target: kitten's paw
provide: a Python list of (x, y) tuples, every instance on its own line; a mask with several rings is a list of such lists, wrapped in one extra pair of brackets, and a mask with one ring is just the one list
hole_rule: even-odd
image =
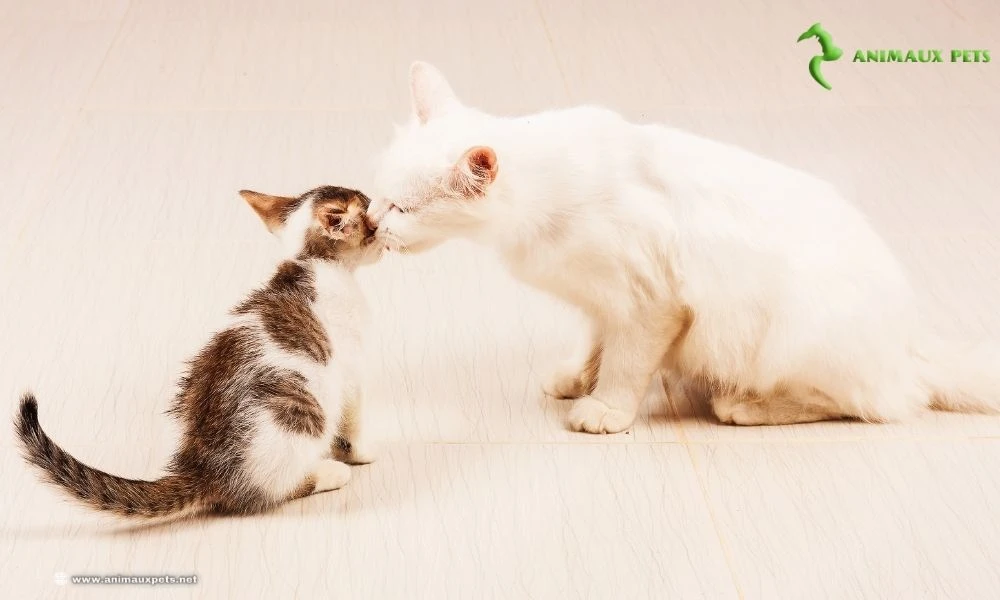
[(352, 451), (345, 462), (354, 465), (363, 465), (372, 463), (377, 459), (378, 453), (371, 445), (363, 442), (362, 443), (354, 442), (352, 445)]
[(598, 434), (617, 433), (628, 429), (633, 423), (635, 416), (620, 409), (610, 407), (605, 403), (590, 396), (584, 396), (575, 401), (569, 413), (569, 424), (574, 431), (578, 431)]
[(543, 391), (549, 396), (559, 399), (572, 399), (579, 398), (586, 394), (585, 386), (583, 380), (580, 369), (564, 365), (557, 369), (550, 378), (548, 382), (543, 385)]
[(339, 489), (345, 485), (350, 480), (351, 476), (350, 468), (347, 464), (331, 459), (320, 461), (314, 472), (315, 482), (315, 493)]
[(335, 438), (332, 450), (334, 458), (351, 465), (358, 465), (369, 464), (375, 461), (377, 454), (370, 445), (362, 441), (349, 441), (339, 436)]

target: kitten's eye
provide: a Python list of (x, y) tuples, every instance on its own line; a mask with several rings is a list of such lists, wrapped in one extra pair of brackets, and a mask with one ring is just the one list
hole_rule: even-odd
[(338, 228), (342, 225), (343, 219), (341, 215), (327, 214), (327, 226), (331, 228)]
[(407, 208), (402, 208), (395, 204), (391, 205), (390, 211), (394, 211), (402, 214), (406, 214), (410, 210)]

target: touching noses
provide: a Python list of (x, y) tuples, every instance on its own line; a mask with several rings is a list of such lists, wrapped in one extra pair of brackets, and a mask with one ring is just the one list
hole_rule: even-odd
[(367, 229), (371, 232), (376, 231), (378, 227), (378, 223), (372, 217), (369, 213), (364, 213), (362, 216), (365, 225)]
[(367, 211), (366, 216), (376, 228), (382, 219), (389, 211), (392, 205), (386, 200), (379, 199), (372, 201)]

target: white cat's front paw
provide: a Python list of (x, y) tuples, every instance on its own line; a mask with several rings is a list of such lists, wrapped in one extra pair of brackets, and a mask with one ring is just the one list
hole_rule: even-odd
[(346, 464), (332, 459), (328, 459), (320, 462), (314, 471), (315, 485), (315, 493), (339, 489), (348, 483), (351, 477), (350, 467)]
[(632, 424), (635, 418), (635, 414), (629, 414), (620, 409), (614, 408), (591, 396), (584, 396), (575, 401), (569, 413), (569, 423), (574, 431), (578, 431), (599, 434), (617, 433), (628, 429)]

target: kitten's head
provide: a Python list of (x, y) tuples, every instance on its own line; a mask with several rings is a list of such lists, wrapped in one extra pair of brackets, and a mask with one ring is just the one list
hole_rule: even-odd
[(412, 118), (410, 124), (397, 130), (395, 138), (383, 154), (376, 176), (375, 187), (377, 194), (368, 212), (378, 224), (380, 238), (392, 249), (414, 252), (425, 250), (453, 237), (478, 235), (489, 227), (497, 207), (492, 197), (499, 171), (498, 159), (494, 149), (476, 142), (486, 116), (462, 105), (441, 73), (427, 63), (412, 64), (410, 75)]
[(255, 211), (270, 231), (279, 236), (297, 258), (339, 262), (352, 267), (361, 264), (370, 264), (378, 260), (384, 245), (375, 243), (376, 224), (366, 215), (371, 201), (360, 191), (332, 186), (322, 186), (296, 197), (275, 196), (247, 190), (239, 191), (241, 195)]

